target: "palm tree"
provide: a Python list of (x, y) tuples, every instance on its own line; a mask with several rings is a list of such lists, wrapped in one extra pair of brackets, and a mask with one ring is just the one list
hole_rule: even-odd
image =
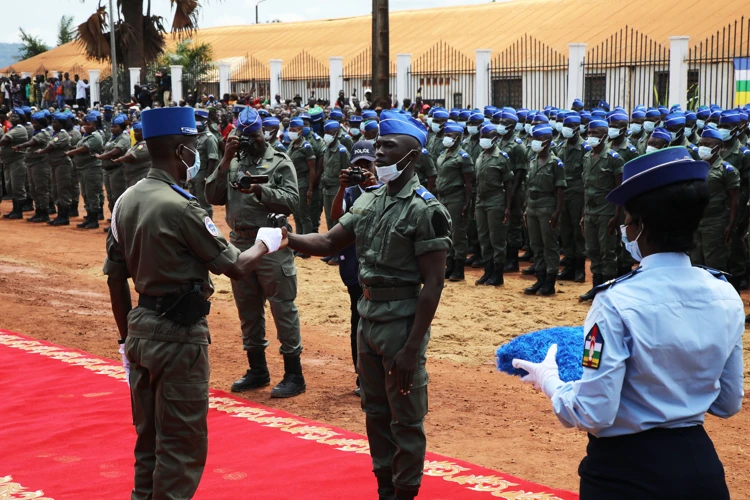
[(63, 15), (60, 20), (58, 25), (57, 46), (63, 45), (74, 40), (76, 32), (73, 28), (73, 24), (74, 20), (73, 16)]
[[(117, 60), (125, 67), (135, 67), (146, 68), (147, 64), (154, 61), (165, 51), (164, 36), (167, 32), (164, 26), (164, 20), (161, 16), (151, 15), (151, 0), (128, 0), (126, 1), (117, 1), (117, 22), (104, 6), (100, 6), (85, 22), (78, 26), (76, 40), (83, 48), (89, 58), (102, 62), (110, 60), (110, 29), (115, 29), (116, 51)], [(197, 19), (201, 6), (199, 0), (170, 0), (174, 10), (174, 16), (171, 23), (171, 33), (178, 37), (189, 36), (197, 27)], [(147, 6), (144, 14), (144, 2)]]
[(26, 32), (21, 28), (19, 28), (20, 32), (20, 38), (22, 43), (18, 53), (17, 60), (24, 60), (35, 56), (49, 50), (49, 47), (43, 43), (42, 39), (34, 36)]

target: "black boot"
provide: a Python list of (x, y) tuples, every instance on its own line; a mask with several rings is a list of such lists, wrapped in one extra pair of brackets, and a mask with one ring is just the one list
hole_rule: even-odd
[(464, 269), (465, 263), (465, 259), (455, 259), (455, 266), (452, 273), (449, 275), (449, 280), (454, 282), (461, 281), (465, 280)]
[(270, 385), (270, 375), (268, 369), (264, 351), (246, 351), (250, 369), (239, 379), (232, 384), (231, 389), (234, 393), (263, 387)]
[(284, 361), (285, 375), (281, 382), (272, 389), (271, 394), (271, 398), (290, 398), (305, 392), (306, 386), (301, 367), (300, 356), (284, 355)]
[(22, 219), (23, 217), (22, 206), (23, 202), (21, 201), (12, 200), (12, 208), (11, 212), (3, 215), (3, 218), (10, 219)]
[(529, 262), (533, 259), (534, 253), (529, 249), (522, 255), (518, 257), (518, 260), (524, 262)]
[(448, 257), (446, 261), (445, 278), (445, 279), (449, 279), (453, 272), (455, 268), (455, 260), (452, 258)]
[(523, 269), (522, 274), (523, 275), (528, 275), (526, 276), (532, 275), (536, 275), (536, 268), (534, 264), (531, 265), (531, 266), (525, 269)]
[(524, 294), (531, 295), (535, 295), (541, 288), (544, 284), (545, 280), (545, 274), (541, 273), (536, 274), (537, 281), (533, 285), (529, 287), (524, 290)]
[(505, 272), (519, 272), (518, 249), (514, 247), (508, 247), (506, 255), (506, 263), (503, 270)]
[[(572, 265), (573, 264), (572, 259), (574, 259), (570, 256), (566, 255), (560, 260), (560, 265), (564, 267), (567, 267)], [(558, 279), (560, 279), (559, 277), (558, 275)]]
[(403, 490), (397, 488), (395, 493), (394, 500), (414, 500), (418, 495), (418, 490), (414, 491), (415, 490)]
[(45, 223), (51, 221), (47, 212), (47, 208), (42, 208), (37, 211), (38, 215), (36, 219), (31, 222), (41, 223)]
[(376, 476), (378, 487), (378, 500), (394, 500), (395, 490), (392, 480), (391, 476), (381, 475), (383, 476), (377, 475)]
[(99, 216), (100, 212), (95, 212), (91, 213), (88, 221), (83, 225), (78, 227), (82, 227), (84, 229), (95, 229), (99, 228), (99, 222), (98, 224)]
[(68, 217), (78, 217), (79, 215), (78, 207), (78, 203), (76, 200), (71, 206), (69, 210)]
[(40, 218), (40, 211), (41, 210), (37, 209), (34, 211), (34, 215), (31, 216), (26, 218), (26, 221), (29, 222), (38, 222), (39, 216)]
[(573, 257), (567, 257), (567, 263), (562, 271), (558, 272), (556, 279), (562, 281), (573, 281), (575, 277), (575, 267), (577, 260)]
[(581, 257), (576, 259), (575, 266), (575, 273), (574, 282), (579, 283), (585, 283), (586, 278), (585, 265), (585, 257)]
[(48, 223), (53, 226), (65, 226), (69, 225), (69, 208), (62, 205), (58, 206), (58, 214), (56, 218)]
[(50, 201), (48, 207), (47, 213), (50, 215), (55, 214), (57, 213), (55, 204), (53, 203), (55, 202)]
[(104, 210), (102, 205), (96, 215), (96, 220), (99, 221), (104, 221)]
[(556, 294), (555, 285), (557, 278), (557, 273), (551, 273), (547, 274), (546, 278), (542, 287), (538, 290), (537, 295), (543, 296), (547, 296), (551, 295)]
[(485, 262), (484, 267), (484, 273), (475, 283), (475, 285), (482, 285), (486, 283), (486, 282), (491, 276), (494, 270), (494, 264), (492, 260)]
[(83, 217), (83, 221), (75, 226), (78, 228), (83, 228), (88, 224), (91, 219), (91, 216), (95, 214), (92, 212), (87, 212), (87, 214)]
[(504, 285), (503, 266), (496, 263), (494, 266), (494, 270), (492, 274), (485, 284), (489, 286), (499, 286)]
[(22, 203), (22, 212), (26, 212), (35, 211), (33, 199), (31, 197), (27, 197)]
[(593, 300), (596, 294), (595, 291), (596, 287), (597, 287), (604, 283), (604, 278), (602, 274), (596, 274), (593, 275), (592, 281), (593, 285), (591, 290), (584, 294), (578, 297), (581, 302)]

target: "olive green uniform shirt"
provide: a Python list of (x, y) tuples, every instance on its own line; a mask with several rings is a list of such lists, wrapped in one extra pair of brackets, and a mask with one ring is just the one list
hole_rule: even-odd
[(337, 141), (339, 140), (334, 140), (325, 150), (323, 160), (323, 170), (321, 180), (321, 184), (324, 195), (335, 196), (338, 191), (339, 185), (339, 175), (342, 169), (350, 168), (350, 157), (348, 149)]
[(46, 162), (47, 159), (46, 154), (41, 154), (34, 152), (37, 150), (46, 148), (50, 140), (50, 135), (45, 129), (34, 132), (30, 138), (32, 145), (27, 150), (25, 157), (25, 165), (31, 166)]
[(47, 159), (50, 165), (59, 165), (64, 164), (71, 160), (64, 154), (70, 149), (71, 143), (71, 135), (64, 129), (59, 130), (61, 131), (54, 132), (50, 140), (50, 144), (52, 149), (47, 155)]
[[(119, 148), (121, 152), (121, 156), (125, 154), (130, 148), (130, 135), (124, 132), (117, 136), (113, 136), (104, 144), (102, 152), (104, 154), (108, 153), (117, 148)], [(106, 170), (113, 170), (114, 168), (121, 167), (121, 164), (114, 164), (110, 158), (106, 160), (101, 160), (101, 166)]]
[(528, 170), (528, 158), (526, 149), (521, 138), (515, 136), (509, 140), (501, 139), (497, 146), (508, 155), (511, 169), (514, 175), (518, 170)]
[(437, 161), (437, 180), (436, 187), (441, 203), (450, 203), (465, 202), (465, 185), (464, 174), (472, 174), (476, 171), (469, 155), (458, 146), (451, 154), (446, 149), (441, 153)]
[(584, 190), (583, 173), (583, 162), (585, 154), (592, 150), (591, 146), (589, 145), (579, 136), (574, 145), (570, 145), (567, 140), (558, 148), (558, 154), (565, 166), (565, 175), (567, 187), (565, 192), (566, 198), (570, 195), (583, 194)]
[(505, 183), (513, 180), (514, 176), (510, 166), (510, 160), (506, 152), (500, 150), (497, 144), (487, 150), (483, 150), (478, 157), (476, 163), (476, 176), (477, 188), (476, 207), (504, 207), (506, 203)]
[(200, 156), (201, 166), (201, 170), (207, 170), (209, 165), (209, 160), (219, 160), (219, 153), (218, 142), (215, 136), (207, 130), (205, 130), (198, 135), (196, 148)]
[(710, 198), (700, 223), (700, 226), (714, 225), (718, 223), (725, 226), (729, 219), (730, 209), (730, 203), (729, 190), (734, 189), (739, 189), (740, 185), (740, 176), (738, 170), (723, 160), (720, 156), (710, 167), (707, 180)]
[(583, 175), (585, 200), (584, 215), (599, 215), (614, 216), (616, 212), (616, 205), (606, 202), (606, 197), (616, 186), (616, 176), (622, 175), (624, 162), (622, 157), (616, 152), (609, 149), (609, 145), (605, 145), (600, 154), (596, 157), (593, 149), (584, 155)]
[(418, 161), (415, 164), (415, 171), (418, 177), (420, 184), (424, 186), (427, 186), (430, 177), (437, 176), (437, 171), (434, 160), (426, 148), (422, 148), (421, 154)]
[(529, 168), (527, 184), (528, 188), (529, 196), (527, 203), (527, 208), (545, 208), (557, 206), (557, 198), (556, 189), (559, 187), (566, 188), (565, 169), (563, 162), (554, 154), (550, 151), (547, 160), (542, 164), (539, 163), (539, 157), (535, 155), (529, 160)]
[(17, 125), (8, 130), (8, 131), (5, 135), (11, 138), (11, 143), (0, 147), (0, 157), (5, 164), (9, 164), (16, 161), (23, 159), (26, 154), (22, 151), (17, 152), (12, 148), (27, 141), (29, 137), (26, 128), (21, 125)]
[(316, 159), (315, 151), (310, 143), (302, 139), (299, 144), (291, 143), (288, 150), (288, 155), (292, 161), (296, 172), (299, 189), (308, 189), (310, 185), (310, 174), (308, 161)]
[(102, 162), (94, 157), (101, 152), (103, 145), (102, 137), (98, 132), (93, 132), (95, 133), (83, 135), (75, 148), (86, 146), (88, 149), (88, 153), (84, 154), (80, 154), (73, 156), (74, 164), (78, 170), (90, 167), (99, 167)]
[(145, 171), (146, 173), (151, 167), (151, 159), (146, 142), (145, 140), (137, 142), (127, 151), (134, 157), (136, 161), (123, 164), (125, 169), (125, 175), (127, 179), (134, 178)]

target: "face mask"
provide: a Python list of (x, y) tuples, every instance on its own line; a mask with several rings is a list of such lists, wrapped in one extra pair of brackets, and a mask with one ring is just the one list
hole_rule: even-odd
[(587, 129), (587, 125), (585, 124), (581, 124), (580, 129), (580, 131), (581, 133), (585, 133)]
[(303, 136), (307, 136), (309, 135), (311, 130), (310, 127), (303, 127), (302, 132)]
[(559, 132), (561, 131), (563, 127), (563, 123), (561, 122), (556, 122), (555, 125), (555, 129)]
[(526, 132), (526, 133), (530, 135), (532, 132), (532, 125), (530, 124), (526, 124), (525, 123), (524, 128)]
[(264, 136), (265, 140), (270, 141), (273, 136), (272, 132), (268, 131), (264, 131)]
[(353, 137), (357, 137), (361, 134), (361, 130), (358, 128), (352, 128), (351, 130), (350, 128), (350, 133)]
[(659, 150), (660, 149), (653, 146), (648, 145), (646, 149), (646, 153), (652, 153)]
[(431, 125), (431, 128), (433, 132), (438, 133), (441, 129), (441, 124), (439, 123), (434, 123), (434, 121)]
[(549, 125), (553, 128), (557, 127), (556, 126), (556, 122), (557, 124), (556, 120), (549, 120)]
[(705, 146), (700, 146), (698, 149), (698, 153), (699, 157), (703, 160), (709, 160), (713, 155), (713, 150), (716, 148), (712, 148)]
[(689, 137), (692, 133), (693, 129), (690, 127), (685, 127), (684, 130), (684, 135), (685, 137)]
[(186, 166), (187, 170), (187, 174), (186, 181), (189, 181), (195, 177), (198, 173), (200, 169), (200, 155), (195, 151), (191, 150), (186, 147), (183, 147), (194, 154), (194, 165), (190, 166), (183, 160), (181, 154), (180, 157), (182, 163)]
[(467, 122), (465, 121), (459, 121), (458, 123), (464, 127), (464, 130), (467, 126)]
[(433, 119), (432, 117), (427, 117), (427, 119), (426, 120), (429, 127), (432, 127)]
[(490, 138), (480, 138), (479, 144), (480, 142), (480, 147), (481, 147), (486, 150), (491, 148), (494, 144), (494, 140)]
[(633, 258), (634, 259), (639, 262), (642, 260), (642, 255), (639, 247), (637, 242), (641, 235), (643, 231), (643, 229), (639, 232), (635, 240), (631, 241), (630, 242), (627, 236), (626, 231), (627, 226), (621, 224), (621, 238), (626, 250), (630, 253)]
[(567, 139), (574, 137), (575, 131), (573, 128), (568, 127), (563, 127), (561, 131), (562, 136)]
[(630, 130), (633, 134), (637, 134), (641, 133), (643, 129), (643, 125), (639, 123), (633, 123), (629, 126)]
[(600, 145), (601, 141), (601, 138), (592, 136), (587, 139), (587, 143), (594, 148), (595, 148)]
[(448, 136), (444, 137), (442, 142), (444, 147), (447, 148), (451, 148), (455, 143), (455, 139), (451, 137), (446, 137)]
[(612, 127), (608, 127), (608, 136), (610, 139), (614, 139), (620, 136), (621, 134), (621, 129)]
[(542, 141), (536, 140), (532, 140), (531, 145), (532, 151), (537, 152), (535, 153), (541, 152), (544, 148), (544, 142)]
[(376, 166), (376, 173), (379, 181), (385, 184), (387, 184), (398, 178), (401, 174), (408, 166), (408, 163), (402, 170), (398, 170), (398, 164), (412, 152), (416, 150), (413, 149), (393, 165), (385, 166), (384, 167)]
[(294, 132), (290, 131), (288, 134), (290, 139), (292, 142), (296, 141), (299, 137), (300, 136), (299, 132)]
[(515, 131), (519, 132), (524, 129), (524, 124), (522, 123), (516, 123), (514, 129)]
[(470, 135), (476, 135), (479, 131), (479, 127), (475, 126), (468, 126), (467, 129)]
[(650, 133), (655, 129), (656, 123), (651, 121), (645, 121), (643, 125), (643, 129), (648, 133)]
[(201, 121), (196, 121), (196, 129), (200, 131), (205, 130), (206, 126), (206, 123)]
[(501, 125), (497, 125), (497, 129), (498, 133), (502, 136), (506, 135), (508, 131), (508, 129), (505, 125), (499, 124)]
[(323, 139), (326, 144), (329, 145), (334, 141), (335, 137), (329, 134), (325, 134)]
[(697, 120), (696, 123), (698, 130), (702, 130), (703, 129), (705, 125), (705, 121), (703, 120)]
[(669, 132), (671, 137), (671, 142), (674, 142), (678, 139), (679, 135), (677, 132)]
[(720, 128), (718, 130), (721, 136), (723, 141), (727, 141), (731, 139), (733, 130)]

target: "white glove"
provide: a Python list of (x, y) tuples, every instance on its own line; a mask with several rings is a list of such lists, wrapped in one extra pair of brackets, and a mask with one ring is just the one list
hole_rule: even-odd
[(521, 381), (525, 383), (532, 383), (535, 388), (542, 391), (550, 399), (563, 383), (559, 378), (558, 367), (556, 360), (556, 355), (558, 348), (557, 344), (553, 344), (549, 349), (544, 360), (540, 363), (533, 363), (529, 361), (518, 359), (512, 359), (512, 367), (524, 370), (529, 373), (521, 378)]
[(268, 253), (276, 252), (279, 248), (282, 240), (282, 230), (279, 228), (259, 228), (256, 238), (256, 242), (261, 241), (265, 244), (268, 249)]
[(127, 384), (130, 388), (129, 378), (130, 368), (130, 363), (125, 353), (124, 344), (120, 344), (119, 349), (119, 353), (121, 354), (122, 358), (123, 366), (125, 371)]

